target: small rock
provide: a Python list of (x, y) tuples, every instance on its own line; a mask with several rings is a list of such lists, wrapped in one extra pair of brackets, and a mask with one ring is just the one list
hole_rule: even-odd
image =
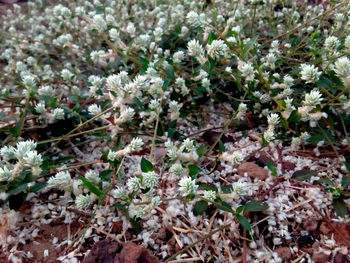
[(294, 169), (296, 168), (296, 164), (292, 163), (293, 162), (283, 161), (283, 166), (285, 171), (295, 170)]
[(237, 169), (237, 173), (241, 176), (244, 176), (245, 173), (247, 173), (249, 177), (253, 178), (257, 178), (260, 180), (265, 180), (268, 176), (268, 171), (265, 169), (260, 167), (256, 164), (252, 162), (246, 162), (241, 164), (240, 164)]
[(304, 227), (306, 231), (312, 231), (316, 229), (317, 229), (318, 224), (318, 220), (315, 218), (308, 218), (304, 223)]
[(112, 228), (112, 232), (115, 233), (120, 233), (122, 231), (123, 227), (123, 222), (121, 221), (116, 221), (118, 222), (114, 222)]
[(123, 246), (123, 248), (120, 254), (115, 259), (114, 263), (155, 263), (159, 262), (155, 256), (147, 249), (143, 247), (137, 245), (131, 242), (129, 242)]
[(116, 242), (112, 242), (111, 240), (105, 239), (107, 240), (102, 240), (98, 242), (92, 247), (91, 251), (88, 255), (82, 262), (83, 263), (114, 263), (114, 259), (117, 253), (121, 250), (121, 246), (120, 244)]
[(283, 261), (288, 261), (291, 257), (292, 256), (291, 253), (290, 248), (286, 247), (279, 247), (275, 250)]
[(322, 234), (327, 235), (329, 235), (332, 231), (332, 230), (328, 225), (327, 223), (323, 222), (322, 222), (320, 226), (320, 230)]
[(339, 253), (334, 257), (334, 263), (350, 263), (350, 261), (346, 255)]
[(321, 252), (316, 252), (312, 257), (312, 261), (316, 263), (326, 263), (329, 259), (330, 257), (331, 256)]

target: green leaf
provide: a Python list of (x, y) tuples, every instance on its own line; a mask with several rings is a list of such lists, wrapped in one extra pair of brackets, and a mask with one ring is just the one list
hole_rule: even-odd
[(293, 110), (288, 119), (288, 122), (299, 122), (301, 118), (301, 116), (298, 112), (297, 110)]
[(236, 212), (236, 214), (240, 214), (244, 209), (244, 206), (240, 205), (242, 206), (237, 207)]
[(208, 38), (208, 43), (209, 45), (213, 42), (212, 41), (217, 39), (217, 38), (216, 34), (212, 31), (211, 30)]
[(273, 164), (269, 159), (266, 164), (268, 168), (271, 172), (271, 175), (275, 177), (277, 176), (277, 166)]
[(251, 230), (251, 226), (249, 222), (244, 216), (240, 215), (236, 215), (237, 219), (242, 226), (247, 230), (249, 231), (247, 232), (251, 232), (252, 228)]
[(154, 167), (152, 163), (143, 157), (142, 156), (141, 163), (141, 171), (145, 173), (150, 172), (154, 170)]
[(292, 178), (297, 180), (300, 181), (304, 181), (308, 180), (313, 176), (317, 176), (317, 172), (316, 171), (306, 170), (299, 170), (301, 171), (297, 171), (293, 173)]
[(350, 184), (350, 177), (348, 176), (343, 176), (341, 183), (341, 186), (345, 188), (346, 187)]
[(164, 70), (166, 74), (169, 79), (174, 80), (175, 78), (174, 69), (171, 65), (167, 65), (169, 66), (166, 66)]
[(113, 205), (115, 206), (115, 207), (120, 210), (126, 211), (127, 210), (127, 206), (125, 204), (117, 203)]
[(334, 199), (333, 201), (333, 205), (338, 216), (343, 217), (345, 217), (347, 215), (348, 211), (347, 212), (347, 207), (343, 199), (339, 198), (340, 199)]
[(350, 163), (344, 162), (343, 163), (348, 172), (350, 172)]
[(99, 175), (102, 181), (109, 182), (111, 181), (111, 175), (112, 175), (114, 171), (112, 170), (105, 170), (101, 172), (100, 173)]
[(7, 192), (7, 193), (9, 196), (14, 195), (20, 194), (21, 193), (27, 190), (28, 184), (29, 183), (22, 183), (20, 184), (13, 189)]
[(140, 223), (139, 223), (141, 219), (139, 218), (131, 218), (129, 219), (133, 227), (137, 234), (141, 232), (142, 230)]
[(193, 213), (196, 217), (197, 216), (204, 213), (208, 207), (209, 206), (207, 202), (203, 200), (199, 200), (201, 201), (196, 202), (194, 206)]
[(224, 151), (225, 153), (225, 147), (223, 142), (221, 141), (223, 140), (219, 140), (219, 152), (221, 155)]
[(207, 150), (207, 146), (203, 145), (201, 146), (196, 150), (199, 157), (202, 157), (205, 153)]
[(268, 209), (268, 205), (256, 200), (251, 200), (253, 201), (250, 201), (244, 205), (244, 213), (253, 212), (263, 211), (267, 209)]
[(227, 194), (228, 193), (232, 193), (233, 192), (233, 188), (232, 185), (222, 185), (224, 186), (220, 186), (222, 187), (220, 188), (222, 192)]
[(191, 193), (193, 194), (190, 194), (185, 197), (185, 201), (188, 202), (194, 199), (195, 198), (195, 194)]
[(327, 178), (323, 177), (325, 178), (321, 178), (315, 182), (320, 183), (324, 183), (330, 186), (334, 186), (334, 183), (328, 178)]
[(196, 176), (200, 171), (201, 173), (201, 170), (198, 166), (194, 165), (188, 165), (189, 175), (192, 177)]
[[(234, 211), (231, 206), (231, 205), (224, 201), (223, 201), (219, 198), (218, 197), (215, 201), (217, 202), (214, 205), (219, 209), (227, 212), (234, 213)], [(218, 199), (218, 203), (217, 201)]]
[(213, 191), (218, 192), (218, 190), (216, 186), (212, 184), (203, 183), (199, 183), (199, 188), (200, 190)]
[(40, 190), (46, 186), (48, 184), (45, 182), (39, 182), (37, 183), (33, 186), (30, 188), (30, 191), (35, 193), (36, 192)]
[(319, 78), (319, 79), (317, 83), (318, 86), (321, 87), (328, 89), (331, 89), (332, 87), (332, 83), (330, 79), (323, 75)]
[(86, 188), (97, 196), (100, 197), (103, 195), (103, 192), (97, 188), (97, 187), (84, 177), (81, 175), (79, 175), (79, 178), (83, 183)]

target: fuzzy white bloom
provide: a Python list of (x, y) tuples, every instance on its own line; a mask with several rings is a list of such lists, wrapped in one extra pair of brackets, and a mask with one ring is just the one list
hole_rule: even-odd
[(141, 138), (133, 138), (129, 145), (129, 148), (131, 152), (137, 152), (141, 150), (144, 143), (143, 142)]
[(180, 104), (176, 101), (170, 101), (169, 104), (169, 111), (173, 113), (176, 113), (180, 111), (182, 104)]
[(266, 56), (265, 61), (266, 66), (270, 67), (272, 70), (275, 69), (275, 64), (277, 60), (277, 58), (275, 54), (274, 53), (270, 53)]
[(238, 68), (240, 71), (242, 76), (246, 78), (247, 81), (252, 81), (254, 78), (255, 72), (256, 72), (251, 62), (247, 63), (240, 61), (239, 60)]
[(192, 27), (197, 28), (195, 27), (200, 27), (201, 25), (201, 20), (199, 15), (195, 11), (191, 11), (187, 14), (186, 19), (187, 23)]
[(341, 57), (335, 62), (334, 66), (334, 70), (337, 76), (344, 81), (349, 75), (350, 77), (350, 60), (346, 57)]
[(34, 108), (37, 113), (41, 114), (45, 112), (46, 112), (45, 103), (46, 102), (41, 102), (37, 104), (37, 106), (36, 104)]
[(243, 155), (239, 152), (234, 152), (231, 157), (231, 159), (232, 163), (236, 165), (241, 163), (244, 159)]
[(322, 95), (316, 88), (309, 93), (305, 94), (305, 99), (304, 97), (303, 105), (307, 106), (311, 106), (314, 107), (319, 104), (320, 104), (322, 100), (323, 100)]
[(300, 69), (301, 67), (301, 79), (306, 81), (306, 83), (314, 83), (318, 81), (319, 77), (322, 74), (318, 70), (314, 65), (301, 64)]
[(128, 199), (128, 195), (126, 191), (122, 188), (121, 187), (117, 187), (117, 188), (111, 191), (111, 195), (115, 198), (117, 199), (126, 200)]
[(70, 172), (64, 171), (62, 171), (58, 173), (53, 177), (50, 177), (48, 181), (48, 186), (54, 188), (56, 188), (64, 190), (68, 190), (72, 188), (72, 184), (73, 182), (69, 173)]
[(98, 184), (100, 181), (100, 180), (99, 176), (97, 172), (92, 170), (88, 170), (85, 174), (85, 178), (89, 181), (94, 184)]
[(93, 104), (88, 107), (88, 111), (90, 115), (96, 115), (101, 113), (101, 111), (102, 111), (100, 106), (96, 104)]
[(41, 165), (43, 161), (41, 154), (38, 154), (37, 151), (29, 151), (23, 158), (24, 162), (28, 165), (31, 166), (35, 166), (37, 167)]
[(177, 163), (173, 164), (170, 168), (170, 172), (178, 176), (180, 176), (184, 174), (185, 174), (186, 170), (182, 165), (181, 163)]
[(109, 36), (111, 39), (111, 40), (115, 42), (119, 40), (120, 39), (120, 35), (118, 30), (114, 28), (113, 28), (109, 30)]
[(117, 158), (117, 152), (110, 150), (108, 153), (107, 158), (108, 160), (113, 161)]
[(212, 58), (216, 59), (221, 58), (219, 57), (225, 54), (225, 53), (228, 49), (228, 47), (223, 40), (213, 40), (212, 43), (207, 45), (206, 48), (208, 53)]
[(191, 151), (195, 150), (195, 144), (194, 140), (192, 140), (188, 138), (184, 140), (183, 143), (183, 147), (187, 150), (191, 152)]
[(107, 25), (105, 20), (104, 20), (103, 16), (98, 14), (93, 17), (93, 28), (96, 29), (98, 30), (96, 31), (102, 32), (106, 30), (107, 29)]
[(232, 184), (233, 192), (234, 192), (238, 195), (242, 195), (245, 191), (247, 186), (246, 183), (238, 182), (236, 182)]
[(135, 34), (136, 30), (136, 28), (134, 24), (129, 22), (126, 28), (126, 32), (131, 35), (133, 36)]
[(15, 154), (16, 150), (13, 146), (3, 146), (0, 150), (0, 154), (3, 158), (5, 160), (10, 160), (16, 158)]
[(185, 196), (189, 194), (193, 193), (197, 190), (198, 186), (196, 184), (195, 180), (190, 177), (183, 177), (179, 182), (180, 190), (183, 194)]
[(131, 192), (139, 190), (141, 186), (141, 182), (140, 178), (134, 177), (130, 178), (129, 178), (127, 182), (127, 186), (130, 192), (131, 190)]
[(271, 113), (267, 118), (268, 124), (271, 126), (275, 126), (279, 124), (279, 115), (275, 113)]
[(296, 149), (300, 144), (301, 140), (299, 137), (293, 137), (291, 143), (292, 148)]
[(92, 201), (91, 197), (89, 195), (85, 195), (81, 194), (76, 197), (75, 203), (77, 207), (77, 208), (81, 209), (85, 209), (91, 205)]
[(311, 136), (308, 132), (302, 132), (300, 136), (300, 137), (303, 141), (307, 141)]
[(30, 151), (34, 151), (37, 145), (37, 143), (31, 140), (26, 141), (18, 142), (16, 145), (16, 149), (14, 150), (14, 154), (19, 160), (23, 160), (23, 159)]
[(64, 119), (64, 110), (61, 108), (55, 108), (52, 113), (52, 116), (53, 120), (60, 120)]
[(153, 171), (150, 171), (152, 172), (143, 173), (142, 184), (147, 188), (152, 188), (158, 184), (159, 180), (159, 175)]
[(211, 201), (214, 201), (216, 198), (216, 192), (211, 190), (207, 190), (209, 191), (205, 191), (203, 195), (203, 197)]
[(330, 36), (325, 39), (325, 41), (324, 46), (326, 51), (331, 52), (337, 51), (336, 50), (340, 44), (340, 42), (337, 37), (333, 36)]
[(23, 75), (22, 81), (24, 85), (28, 88), (32, 88), (35, 87), (36, 83), (34, 77), (30, 75), (25, 75), (24, 77)]
[(204, 55), (204, 51), (202, 46), (201, 45), (198, 40), (190, 40), (192, 41), (188, 42), (187, 49), (188, 47), (188, 54), (191, 56), (197, 57), (197, 58), (202, 56)]
[(90, 53), (90, 57), (92, 61), (96, 64), (102, 63), (102, 61), (101, 56), (105, 54), (105, 52), (101, 50), (97, 51), (93, 51)]
[(348, 36), (347, 36), (344, 43), (344, 47), (346, 48), (347, 53), (350, 53), (350, 35)]
[(238, 108), (238, 112), (241, 113), (245, 114), (247, 110), (247, 104), (243, 103), (240, 103)]
[(283, 79), (283, 83), (287, 86), (285, 87), (290, 87), (294, 84), (294, 80), (291, 76), (287, 75), (285, 75)]
[(70, 79), (74, 76), (71, 71), (67, 69), (63, 69), (61, 72), (61, 76), (63, 80), (64, 79), (65, 81), (72, 80)]
[(178, 51), (174, 53), (173, 56), (173, 62), (176, 63), (181, 63), (185, 56), (185, 53), (182, 51)]
[(130, 107), (127, 107), (123, 109), (120, 114), (120, 118), (122, 121), (123, 122), (131, 121), (133, 118), (135, 114), (135, 110), (134, 109)]
[(54, 95), (54, 91), (51, 86), (44, 86), (38, 89), (38, 94), (43, 97), (46, 96), (52, 96)]
[(264, 138), (268, 143), (274, 140), (275, 138), (274, 132), (269, 130), (267, 131), (265, 131), (263, 135)]
[(10, 170), (5, 166), (1, 167), (0, 168), (0, 181), (11, 181), (13, 177), (13, 172)]

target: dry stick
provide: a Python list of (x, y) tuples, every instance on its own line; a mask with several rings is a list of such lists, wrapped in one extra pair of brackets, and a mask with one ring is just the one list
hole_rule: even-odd
[(45, 154), (53, 148), (57, 146), (61, 141), (65, 139), (74, 132), (82, 127), (87, 124), (98, 118), (103, 115), (114, 109), (114, 107), (111, 107), (96, 115), (90, 119), (81, 124), (80, 124), (75, 128), (73, 129), (69, 132), (56, 141), (53, 145), (46, 150), (43, 154)]
[(230, 227), (233, 222), (230, 223), (225, 225), (217, 229), (212, 231), (206, 235), (205, 235), (192, 244), (185, 247), (176, 253), (174, 254), (169, 258), (165, 261), (163, 262), (166, 263), (167, 263), (176, 258), (177, 256), (182, 254), (188, 250), (192, 248), (201, 242), (208, 238), (209, 238), (216, 233), (225, 229), (229, 227)]
[(247, 232), (245, 228), (243, 230), (243, 255), (242, 254), (243, 260), (242, 258), (243, 262), (243, 263), (247, 263), (247, 248), (246, 233), (247, 235), (246, 231)]

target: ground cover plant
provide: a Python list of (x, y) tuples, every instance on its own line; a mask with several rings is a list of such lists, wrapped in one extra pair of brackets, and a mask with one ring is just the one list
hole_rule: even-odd
[(350, 236), (349, 214), (350, 156), (349, 151), (350, 97), (350, 4), (346, 1), (256, 1), (193, 0), (73, 1), (62, 0), (54, 3), (36, 0), (21, 4), (3, 5), (0, 32), (0, 139), (0, 260), (4, 262), (349, 262)]

